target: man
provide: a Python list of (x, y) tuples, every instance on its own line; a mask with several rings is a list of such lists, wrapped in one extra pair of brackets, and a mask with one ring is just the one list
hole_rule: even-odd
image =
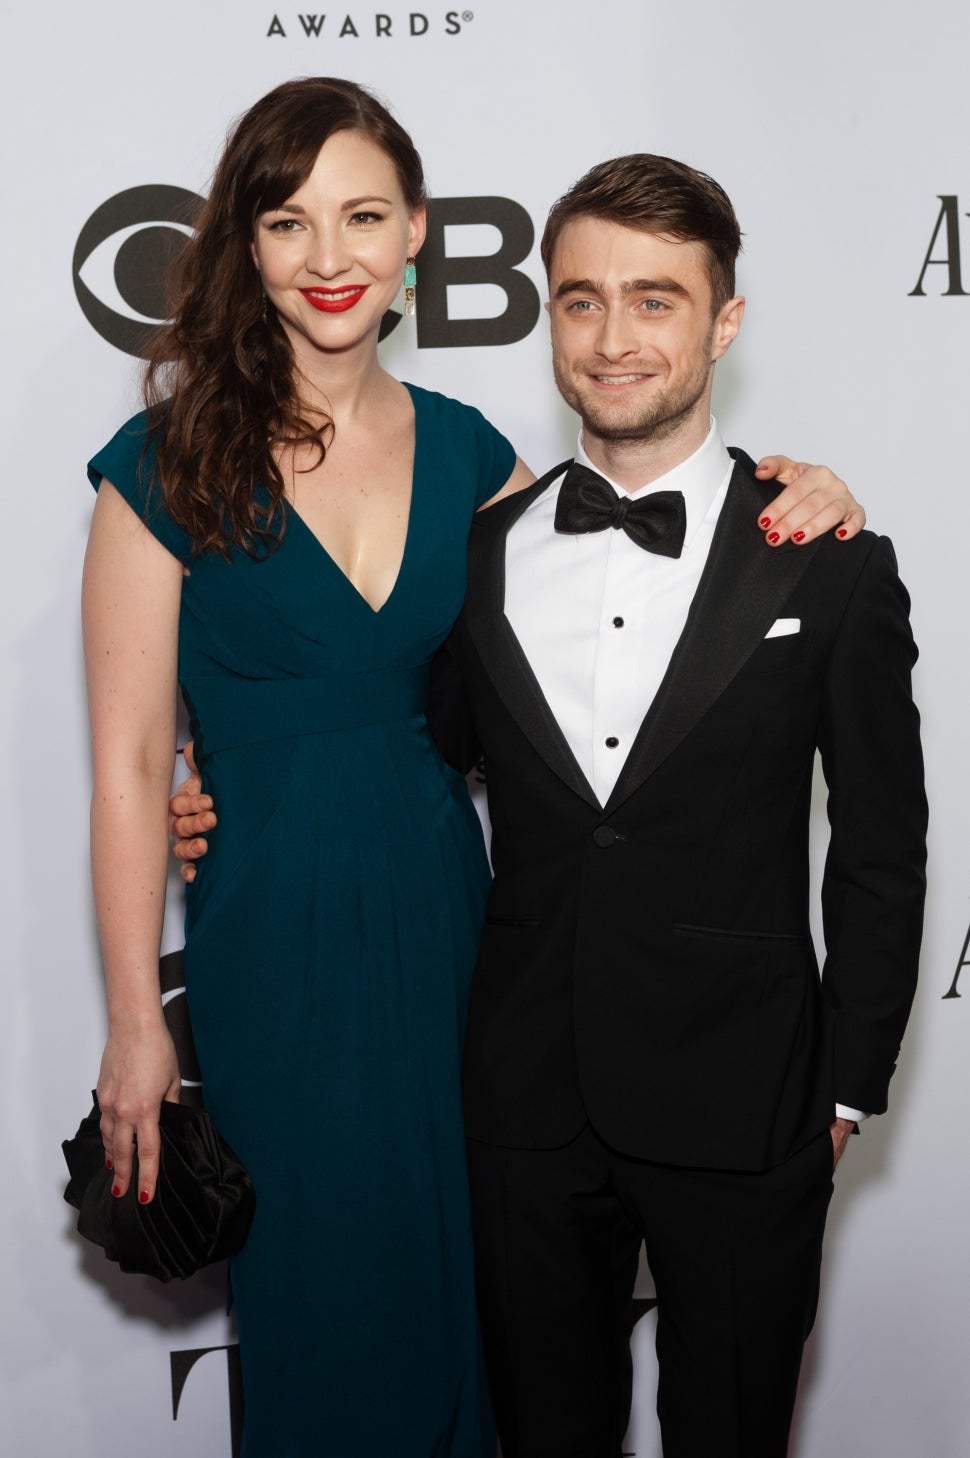
[[(617, 1458), (627, 1372), (619, 1314), (628, 1308), (642, 1236), (658, 1295), (659, 1410), (666, 1458), (784, 1458), (804, 1340), (814, 1317), (823, 1229), (834, 1165), (856, 1120), (882, 1110), (915, 986), (924, 888), (925, 807), (906, 600), (889, 543), (871, 536), (766, 552), (755, 522), (767, 498), (743, 454), (731, 461), (709, 417), (713, 368), (737, 335), (745, 302), (733, 294), (740, 233), (729, 199), (710, 179), (666, 158), (636, 155), (596, 166), (553, 209), (543, 237), (556, 383), (583, 421), (578, 460), (478, 516), (470, 544), (468, 597), (452, 645), (485, 754), (495, 876), (472, 994), (464, 1083), (481, 1315), (505, 1458)], [(808, 827), (815, 748), (828, 781), (831, 842), (821, 891), (828, 953), (821, 985), (809, 933)]]
[[(733, 291), (740, 232), (728, 198), (710, 179), (666, 158), (636, 155), (594, 167), (553, 209), (544, 237), (556, 382), (584, 422), (577, 462), (479, 514), (470, 541), (468, 599), (450, 645), (485, 754), (495, 877), (472, 995), (464, 1080), (480, 1308), (504, 1458), (618, 1458), (629, 1397), (628, 1313), (641, 1239), (645, 1239), (658, 1297), (659, 1408), (666, 1458), (783, 1458), (804, 1341), (813, 1319), (831, 1174), (855, 1120), (881, 1111), (913, 993), (921, 923), (925, 820), (907, 605), (889, 544), (872, 536), (767, 550), (757, 525), (768, 497), (746, 456), (729, 457), (709, 417), (713, 366), (735, 339), (745, 306)], [(820, 985), (808, 927), (808, 822), (816, 747), (828, 781), (832, 837), (822, 892), (828, 954)], [(179, 824), (183, 835), (211, 825), (209, 816)]]

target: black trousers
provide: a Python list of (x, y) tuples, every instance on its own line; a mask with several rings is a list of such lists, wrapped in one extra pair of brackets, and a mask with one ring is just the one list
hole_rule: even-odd
[(785, 1458), (804, 1342), (815, 1319), (824, 1222), (832, 1189), (832, 1143), (827, 1129), (783, 1165), (760, 1174), (682, 1168), (629, 1158), (609, 1149), (588, 1126), (569, 1146), (554, 1150), (516, 1150), (468, 1141), (478, 1297), (489, 1377), (504, 1458), (618, 1458), (629, 1414), (631, 1383), (629, 1344), (631, 1301), (641, 1243), (644, 1239), (657, 1293), (658, 1406), (665, 1458)]

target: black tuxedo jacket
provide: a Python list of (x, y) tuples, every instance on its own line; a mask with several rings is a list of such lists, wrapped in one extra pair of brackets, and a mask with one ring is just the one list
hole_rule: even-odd
[[(768, 497), (747, 458), (735, 453), (737, 464), (687, 624), (607, 805), (601, 808), (567, 745), (503, 612), (505, 544), (509, 527), (556, 474), (478, 514), (470, 538), (467, 601), (450, 643), (485, 758), (495, 875), (472, 993), (463, 1075), (467, 1130), (474, 1139), (515, 1147), (550, 1148), (567, 1143), (588, 1120), (607, 1143), (627, 1154), (681, 1165), (760, 1170), (781, 1162), (833, 1119), (835, 1101), (881, 1113), (915, 987), (923, 907), (926, 816), (918, 719), (909, 684), (916, 653), (891, 544), (867, 532), (845, 544), (828, 537), (802, 548), (767, 549), (756, 521)], [(816, 748), (822, 755), (831, 831), (822, 895), (827, 956), (821, 981), (809, 929), (809, 815)], [(778, 617), (800, 619), (799, 633), (765, 638)]]

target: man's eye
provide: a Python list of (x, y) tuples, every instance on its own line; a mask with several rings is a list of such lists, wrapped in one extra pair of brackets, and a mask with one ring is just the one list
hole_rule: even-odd
[(570, 311), (579, 313), (590, 312), (593, 307), (592, 301), (584, 299), (575, 300), (568, 306)]
[(659, 313), (663, 312), (666, 307), (665, 301), (655, 299), (648, 299), (643, 301), (642, 306), (646, 312)]

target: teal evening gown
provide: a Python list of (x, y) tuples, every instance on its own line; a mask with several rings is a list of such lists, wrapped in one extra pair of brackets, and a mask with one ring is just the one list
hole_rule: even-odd
[(230, 1268), (244, 1373), (244, 1458), (494, 1458), (495, 1444), (475, 1312), (459, 1078), (468, 991), (490, 876), (480, 828), (462, 777), (443, 762), (424, 717), (429, 663), (459, 613), (464, 591), (467, 536), (475, 508), (501, 488), (515, 465), (513, 448), (474, 409), (410, 386), (417, 419), (410, 521), (399, 579), (384, 607), (374, 612), (293, 510), (280, 549), (262, 558), (190, 554), (189, 541), (160, 503), (142, 415), (129, 422), (88, 466), (93, 485), (110, 479), (166, 548), (186, 564), (179, 628), (179, 672), (205, 788), (214, 798), (220, 821), (188, 894), (185, 956), (187, 995), (207, 1107), (218, 1129), (250, 1169), (258, 1201), (251, 1237)]

